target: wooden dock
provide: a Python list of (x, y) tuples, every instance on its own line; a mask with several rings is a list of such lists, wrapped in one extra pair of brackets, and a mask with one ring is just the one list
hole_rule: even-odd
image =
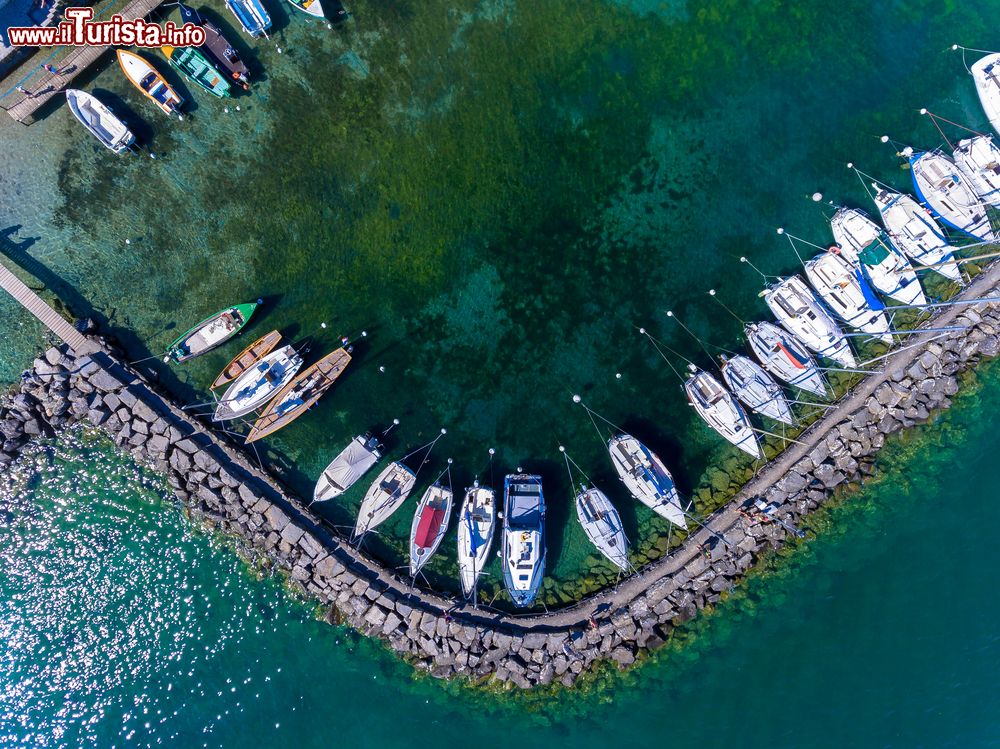
[(28, 311), (68, 345), (77, 355), (89, 355), (101, 349), (96, 343), (83, 335), (2, 264), (0, 264), (0, 287), (6, 291)]
[[(61, 94), (74, 78), (86, 69), (112, 47), (106, 46), (100, 47), (76, 47), (56, 65), (57, 73), (44, 72), (42, 76), (31, 81), (27, 94), (15, 91), (10, 94), (13, 103), (1, 105), (14, 120), (26, 125), (32, 124), (35, 113), (56, 95)], [(122, 10), (120, 14), (123, 19), (130, 20), (144, 18), (161, 4), (163, 0), (132, 0)]]

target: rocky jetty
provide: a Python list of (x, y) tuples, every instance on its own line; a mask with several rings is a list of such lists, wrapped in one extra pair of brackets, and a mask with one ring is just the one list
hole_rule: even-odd
[[(235, 447), (181, 410), (138, 373), (127, 367), (106, 341), (98, 353), (77, 358), (63, 346), (46, 351), (0, 404), (0, 466), (14, 461), (26, 441), (52, 436), (69, 425), (83, 423), (102, 430), (140, 461), (165, 474), (172, 490), (194, 518), (240, 540), (248, 553), (287, 575), (289, 584), (330, 607), (329, 620), (345, 622), (367, 635), (380, 638), (417, 667), (443, 678), (457, 676), (529, 688), (556, 682), (569, 685), (596, 663), (610, 661), (627, 668), (644, 651), (666, 642), (672, 629), (720, 599), (765, 552), (788, 541), (796, 524), (843, 486), (859, 482), (872, 473), (874, 457), (890, 434), (927, 420), (935, 410), (946, 408), (959, 387), (958, 374), (1000, 350), (1000, 311), (992, 304), (943, 309), (928, 325), (964, 327), (956, 332), (922, 334), (924, 341), (888, 357), (884, 370), (868, 376), (745, 486), (741, 492), (674, 551), (616, 586), (570, 607), (542, 615), (516, 618), (473, 609), (414, 587), (351, 546)], [(993, 267), (962, 293), (966, 298), (985, 296), (1000, 284), (1000, 266)]]

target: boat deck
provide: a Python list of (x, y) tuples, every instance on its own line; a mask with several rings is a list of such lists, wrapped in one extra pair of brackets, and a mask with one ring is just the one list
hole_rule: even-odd
[[(58, 72), (54, 73), (45, 72), (42, 76), (27, 81), (22, 86), (29, 91), (27, 95), (12, 89), (4, 95), (2, 106), (14, 120), (26, 125), (33, 124), (35, 113), (57, 95), (64, 91), (71, 82), (107, 51), (111, 49), (110, 45), (98, 47), (77, 47), (55, 65)], [(159, 6), (163, 0), (132, 0), (119, 12), (123, 19), (132, 20), (145, 17)]]

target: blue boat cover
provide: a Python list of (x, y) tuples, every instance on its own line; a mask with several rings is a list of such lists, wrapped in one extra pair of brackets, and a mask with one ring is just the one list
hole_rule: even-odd
[(876, 311), (884, 310), (885, 306), (869, 285), (861, 269), (855, 267), (855, 274), (863, 295), (866, 301), (871, 308)]

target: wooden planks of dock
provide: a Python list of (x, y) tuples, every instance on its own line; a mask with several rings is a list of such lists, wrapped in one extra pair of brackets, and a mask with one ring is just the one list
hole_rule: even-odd
[(83, 335), (67, 321), (57, 313), (42, 299), (8, 269), (0, 263), (0, 287), (6, 291), (28, 311), (73, 349), (77, 355), (86, 355), (100, 350), (97, 344)]
[[(10, 116), (17, 121), (27, 125), (32, 123), (34, 114), (56, 95), (60, 95), (75, 77), (96, 61), (99, 57), (111, 48), (107, 46), (98, 47), (75, 47), (56, 67), (57, 73), (46, 72), (43, 76), (32, 81), (28, 93), (12, 92), (13, 103), (4, 106)], [(123, 19), (130, 20), (146, 16), (160, 5), (163, 0), (133, 0), (122, 9), (120, 14)]]

